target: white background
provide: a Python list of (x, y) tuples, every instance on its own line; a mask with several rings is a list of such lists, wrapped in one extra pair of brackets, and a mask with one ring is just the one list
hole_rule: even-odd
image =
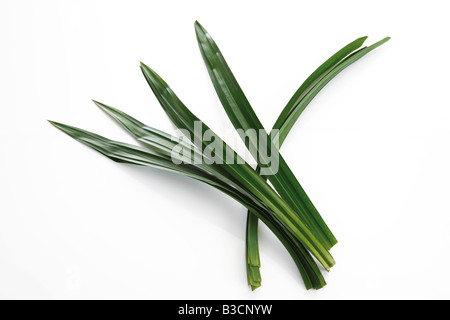
[[(449, 1), (167, 1), (4, 1), (0, 1), (0, 104), (1, 108), (0, 207), (0, 298), (122, 299), (450, 299), (449, 247), (450, 243), (450, 153), (449, 54)], [(176, 175), (114, 163), (57, 131), (46, 122), (46, 118), (81, 127), (115, 139), (131, 142), (130, 137), (92, 104), (92, 98), (119, 108), (150, 125), (169, 132), (175, 130), (153, 96), (138, 68), (141, 60), (161, 74), (188, 107), (215, 130), (223, 132), (232, 128), (213, 90), (197, 46), (193, 24), (198, 19), (214, 37), (264, 125), (269, 130), (285, 103), (309, 74), (339, 48), (358, 37), (367, 35), (369, 44), (389, 35), (393, 39), (346, 70), (323, 90), (303, 114), (283, 146), (283, 155), (339, 240), (332, 253), (338, 264), (325, 276), (329, 286), (319, 291), (306, 291), (290, 255), (267, 229), (261, 225), (262, 287), (252, 293), (247, 286), (244, 259), (245, 208), (212, 188)]]

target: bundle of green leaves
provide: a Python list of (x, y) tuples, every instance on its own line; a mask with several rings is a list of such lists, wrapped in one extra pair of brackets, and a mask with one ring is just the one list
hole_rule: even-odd
[[(180, 155), (172, 151), (181, 144), (179, 138), (148, 126), (119, 110), (96, 101), (93, 102), (119, 124), (142, 145), (137, 146), (108, 139), (82, 129), (51, 121), (53, 125), (73, 138), (117, 162), (159, 168), (182, 174), (207, 184), (223, 192), (239, 202), (248, 209), (246, 236), (246, 262), (248, 283), (253, 290), (261, 285), (260, 264), (258, 241), (258, 220), (262, 221), (284, 245), (296, 264), (307, 289), (324, 287), (326, 283), (317, 263), (329, 271), (335, 262), (329, 251), (338, 242), (279, 152), (277, 170), (263, 170), (270, 161), (267, 150), (262, 150), (261, 144), (273, 151), (277, 151), (304, 109), (326, 84), (348, 66), (390, 39), (386, 38), (368, 47), (362, 47), (367, 37), (358, 38), (335, 53), (309, 76), (298, 89), (281, 112), (270, 134), (266, 132), (231, 71), (214, 40), (197, 21), (195, 27), (200, 50), (217, 94), (229, 118), (237, 131), (258, 130), (261, 134), (257, 137), (253, 135), (241, 135), (248, 149), (255, 150), (252, 154), (259, 166), (255, 169), (185, 106), (163, 79), (149, 67), (141, 62), (141, 69), (150, 87), (169, 118), (186, 135), (187, 141), (182, 142), (191, 152)], [(215, 161), (195, 161), (199, 159), (212, 159), (211, 149), (203, 138), (204, 133), (214, 136), (215, 146), (220, 145), (225, 152), (213, 154)]]

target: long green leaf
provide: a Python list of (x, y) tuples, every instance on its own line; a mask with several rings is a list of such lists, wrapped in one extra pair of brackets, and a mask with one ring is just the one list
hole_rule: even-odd
[[(354, 54), (350, 55), (353, 51), (359, 48), (368, 37), (362, 37), (352, 42), (340, 50), (331, 57), (310, 75), (294, 94), (277, 119), (272, 129), (279, 129), (279, 139), (280, 147), (298, 118), (315, 95), (336, 75), (350, 65), (358, 60), (363, 56), (389, 40), (391, 38), (386, 38), (369, 47), (364, 48)], [(258, 233), (257, 228), (257, 223), (258, 219), (249, 211), (247, 220), (246, 251), (249, 256), (257, 256), (259, 250), (257, 244)], [(249, 275), (249, 279), (254, 276), (258, 279), (262, 278), (254, 267)], [(314, 95), (306, 100), (303, 100), (307, 94), (313, 90)], [(333, 70), (334, 76), (328, 78), (324, 78)], [(290, 118), (291, 113), (296, 116)], [(253, 283), (253, 279), (248, 282)], [(319, 81), (323, 79), (323, 83)]]
[[(263, 127), (227, 64), (224, 58), (216, 44), (212, 38), (200, 24), (196, 21), (195, 26), (200, 49), (208, 71), (217, 93), (228, 116), (236, 129), (251, 130), (256, 130), (260, 132), (265, 132)], [(310, 200), (281, 155), (279, 155), (279, 170), (267, 176), (267, 177), (281, 196), (291, 207), (296, 212), (302, 217), (312, 232), (326, 249), (330, 249), (337, 241)], [(258, 150), (258, 155), (254, 156), (260, 166), (263, 163), (268, 163), (271, 161), (264, 152), (260, 152), (259, 146), (261, 142), (255, 136), (249, 135), (248, 144), (254, 150)], [(270, 145), (269, 151), (278, 149), (266, 133), (263, 137), (263, 143)], [(241, 137), (246, 143), (246, 136)]]
[[(322, 287), (326, 284), (322, 276), (315, 263), (309, 254), (283, 227), (278, 224), (274, 223), (270, 217), (271, 213), (263, 206), (259, 203), (254, 201), (225, 183), (215, 176), (210, 175), (195, 167), (190, 165), (174, 165), (170, 158), (165, 153), (164, 146), (154, 148), (154, 150), (150, 150), (111, 140), (90, 132), (78, 128), (55, 122), (50, 121), (51, 124), (76, 140), (96, 150), (114, 161), (136, 165), (154, 167), (182, 174), (203, 182), (208, 184), (225, 193), (242, 204), (265, 223), (269, 228), (276, 235), (286, 248), (293, 258), (305, 282), (307, 289), (313, 288), (318, 289)], [(170, 136), (164, 133), (163, 136)]]

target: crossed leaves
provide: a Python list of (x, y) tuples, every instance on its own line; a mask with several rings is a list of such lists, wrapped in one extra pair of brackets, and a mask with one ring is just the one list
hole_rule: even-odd
[[(223, 192), (242, 204), (248, 209), (248, 215), (246, 233), (246, 258), (248, 283), (253, 290), (261, 285), (260, 262), (258, 243), (258, 220), (262, 221), (276, 236), (288, 251), (296, 264), (307, 289), (320, 289), (326, 284), (317, 262), (328, 271), (335, 263), (329, 251), (337, 241), (284, 159), (280, 154), (278, 170), (265, 175), (261, 175), (261, 166), (268, 162), (267, 152), (262, 152), (258, 139), (254, 136), (242, 137), (247, 147), (257, 151), (254, 156), (259, 165), (256, 169), (252, 168), (228, 145), (203, 122), (186, 107), (162, 78), (145, 64), (141, 63), (141, 69), (150, 87), (171, 121), (190, 139), (185, 143), (193, 152), (175, 162), (173, 150), (180, 139), (148, 126), (119, 110), (96, 101), (93, 102), (119, 124), (141, 144), (141, 147), (112, 140), (78, 128), (55, 122), (50, 122), (56, 127), (78, 141), (96, 150), (114, 161), (143, 166), (154, 167), (185, 175), (209, 185)], [(231, 122), (238, 131), (257, 130), (263, 133), (262, 138), (272, 151), (279, 148), (273, 142), (278, 141), (280, 147), (301, 113), (325, 85), (344, 69), (391, 38), (386, 38), (368, 47), (362, 47), (367, 37), (358, 38), (334, 54), (310, 75), (295, 93), (278, 117), (270, 134), (266, 132), (231, 71), (217, 45), (205, 29), (196, 21), (195, 28), (201, 53), (217, 94)], [(204, 156), (204, 150), (209, 146), (202, 138), (205, 132), (213, 133), (216, 144), (222, 145), (228, 157), (230, 153), (235, 161), (231, 164), (224, 159), (221, 163), (199, 162), (194, 160), (197, 155)], [(201, 130), (196, 130), (195, 123), (201, 123)]]

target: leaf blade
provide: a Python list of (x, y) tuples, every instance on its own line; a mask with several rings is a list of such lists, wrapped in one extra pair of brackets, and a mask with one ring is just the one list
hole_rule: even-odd
[[(247, 99), (221, 53), (217, 45), (210, 35), (197, 21), (195, 27), (200, 50), (217, 94), (226, 112), (232, 123), (237, 130), (256, 130), (260, 133), (259, 138), (263, 140), (262, 144), (269, 145), (269, 152), (273, 151), (278, 149), (267, 134), (264, 129), (259, 119)], [(278, 154), (279, 167), (278, 171), (266, 176), (281, 196), (300, 216), (325, 248), (330, 249), (337, 241), (332, 233), (314, 206), (282, 156)], [(257, 137), (250, 135), (248, 140), (241, 135), (244, 142), (248, 141), (247, 146), (250, 150), (257, 150), (258, 154), (253, 156), (260, 166), (262, 165), (261, 159), (265, 163), (270, 163), (271, 160), (259, 148), (261, 142)]]

